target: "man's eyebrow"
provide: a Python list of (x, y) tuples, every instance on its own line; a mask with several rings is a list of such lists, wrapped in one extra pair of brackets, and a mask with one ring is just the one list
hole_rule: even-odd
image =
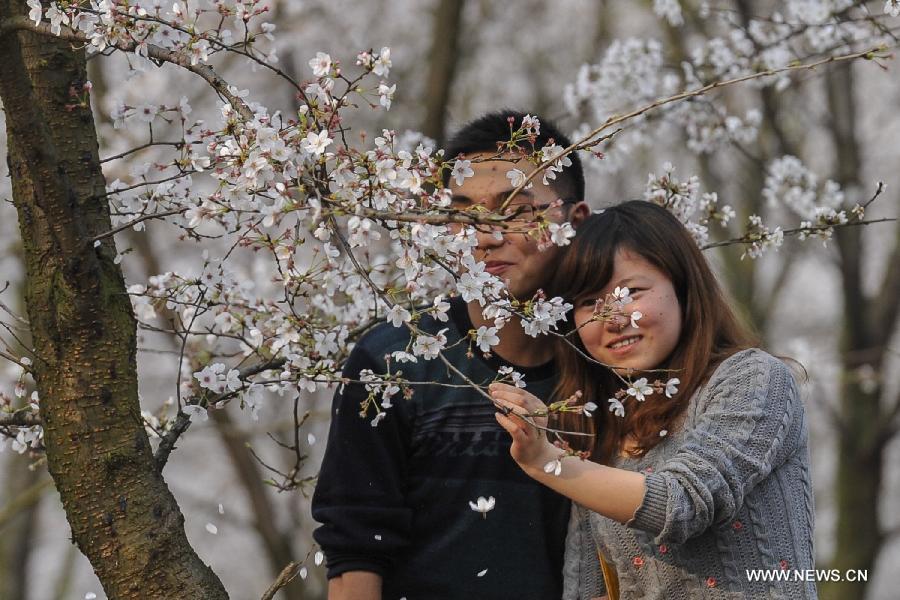
[[(487, 197), (498, 204), (506, 199), (506, 197), (514, 190), (511, 187), (510, 189), (496, 193)], [(461, 194), (452, 194), (451, 200), (455, 202), (466, 202), (473, 203), (474, 201), (468, 196)], [(529, 190), (520, 190), (514, 199), (520, 196), (525, 197), (530, 199), (534, 197), (534, 193)]]
[[(510, 188), (507, 190), (499, 193), (494, 196), (494, 198), (502, 201), (514, 191), (514, 188)], [(529, 198), (534, 198), (534, 193), (529, 190), (524, 189), (519, 191), (516, 195), (516, 197), (523, 196)]]

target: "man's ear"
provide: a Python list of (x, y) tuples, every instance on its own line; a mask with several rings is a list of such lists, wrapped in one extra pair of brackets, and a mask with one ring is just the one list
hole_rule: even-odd
[(568, 220), (576, 230), (584, 220), (586, 220), (591, 214), (591, 210), (588, 203), (582, 200), (575, 204), (572, 208), (568, 216)]

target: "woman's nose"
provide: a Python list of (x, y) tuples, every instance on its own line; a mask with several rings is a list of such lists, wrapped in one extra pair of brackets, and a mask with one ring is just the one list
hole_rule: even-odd
[(623, 330), (627, 323), (627, 319), (622, 315), (615, 315), (606, 320), (606, 327), (607, 331), (614, 332), (619, 332)]

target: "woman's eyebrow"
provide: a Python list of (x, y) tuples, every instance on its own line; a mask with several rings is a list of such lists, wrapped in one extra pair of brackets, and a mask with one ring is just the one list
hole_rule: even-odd
[(615, 287), (629, 287), (634, 284), (635, 280), (639, 278), (636, 276), (631, 276), (620, 279), (615, 285)]

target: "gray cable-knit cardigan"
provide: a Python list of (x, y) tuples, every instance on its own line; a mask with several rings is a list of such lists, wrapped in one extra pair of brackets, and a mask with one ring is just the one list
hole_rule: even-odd
[[(691, 400), (681, 425), (642, 458), (617, 458), (613, 466), (646, 474), (646, 494), (633, 519), (624, 525), (574, 505), (567, 539), (564, 600), (589, 599), (604, 593), (597, 551), (617, 570), (622, 600), (654, 599), (745, 598), (811, 599), (817, 597), (815, 583), (794, 572), (813, 568), (813, 504), (804, 409), (794, 379), (784, 363), (759, 349), (741, 351), (725, 360)], [(788, 573), (779, 581), (752, 581), (747, 572), (756, 568)]]

